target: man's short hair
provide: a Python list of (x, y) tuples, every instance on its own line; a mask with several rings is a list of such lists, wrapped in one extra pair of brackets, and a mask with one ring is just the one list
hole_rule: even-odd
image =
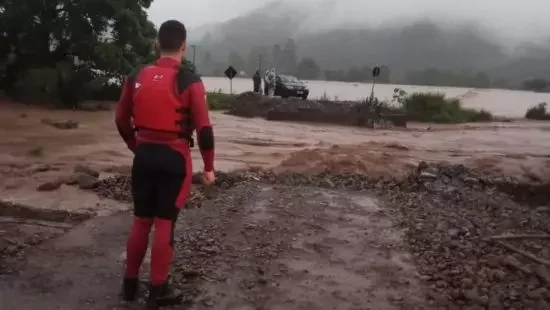
[(187, 36), (187, 32), (184, 24), (176, 20), (168, 20), (161, 25), (158, 32), (158, 37), (159, 47), (161, 51), (166, 52), (178, 52), (182, 45), (186, 40)]

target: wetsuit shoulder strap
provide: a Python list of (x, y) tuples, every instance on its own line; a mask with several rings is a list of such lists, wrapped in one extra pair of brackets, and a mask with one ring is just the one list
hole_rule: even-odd
[[(186, 90), (189, 86), (193, 84), (201, 81), (200, 75), (193, 70), (186, 66), (182, 64), (179, 69), (178, 73), (176, 74), (175, 89), (177, 97)], [(187, 108), (179, 111), (187, 114), (187, 128), (191, 128), (193, 117), (191, 113), (191, 109)], [(194, 140), (192, 136), (192, 132), (183, 133), (183, 137), (187, 139), (189, 142), (190, 147), (194, 147)]]

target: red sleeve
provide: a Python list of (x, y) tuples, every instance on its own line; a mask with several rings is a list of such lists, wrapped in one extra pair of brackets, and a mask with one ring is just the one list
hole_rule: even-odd
[(120, 98), (117, 104), (116, 112), (115, 117), (115, 121), (118, 131), (120, 135), (131, 151), (134, 151), (136, 146), (136, 140), (132, 122), (132, 103), (133, 105), (132, 96), (133, 92), (131, 78), (127, 78), (123, 85)]
[(197, 134), (197, 138), (201, 154), (203, 159), (205, 172), (214, 170), (214, 159), (215, 155), (213, 130), (210, 122), (205, 90), (201, 80), (190, 85), (188, 90), (190, 98), (190, 106), (194, 124)]

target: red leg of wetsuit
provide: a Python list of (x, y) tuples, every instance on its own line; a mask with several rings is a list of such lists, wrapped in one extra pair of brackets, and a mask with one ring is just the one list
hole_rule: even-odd
[(139, 270), (146, 253), (148, 244), (149, 236), (153, 222), (153, 219), (147, 218), (134, 217), (133, 225), (132, 226), (130, 236), (127, 243), (126, 272), (125, 276), (128, 278), (137, 278), (139, 274)]
[(172, 233), (174, 222), (170, 220), (157, 218), (154, 222), (155, 227), (151, 260), (151, 281), (152, 285), (161, 285), (165, 283), (168, 277), (171, 262), (173, 258), (173, 247), (171, 243)]

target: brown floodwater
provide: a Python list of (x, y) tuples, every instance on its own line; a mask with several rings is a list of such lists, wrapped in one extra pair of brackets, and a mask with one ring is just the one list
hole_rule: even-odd
[[(259, 118), (240, 118), (213, 111), (211, 115), (215, 127), (216, 143), (216, 168), (222, 170), (230, 170), (251, 167), (277, 167), (281, 169), (306, 172), (317, 172), (326, 170), (348, 172), (352, 171), (384, 175), (403, 175), (420, 161), (446, 161), (464, 164), (487, 173), (515, 176), (533, 181), (550, 179), (550, 123), (521, 121), (506, 123), (444, 125), (411, 124), (410, 128), (397, 130), (375, 130), (363, 128), (267, 121)], [(128, 172), (132, 157), (115, 130), (113, 112), (56, 111), (5, 103), (0, 106), (0, 185), (2, 198), (20, 201), (40, 201), (49, 207), (94, 209), (99, 206), (90, 193), (84, 193), (65, 186), (59, 191), (48, 193), (36, 192), (36, 186), (61, 174), (66, 174), (77, 164), (85, 163), (102, 170), (105, 176), (115, 172)], [(60, 120), (70, 119), (79, 122), (79, 128), (68, 130), (57, 129), (40, 122), (45, 118)], [(193, 150), (194, 170), (202, 169), (202, 161), (198, 150)], [(36, 165), (47, 165), (56, 168), (46, 172), (36, 172)], [(111, 208), (112, 204), (106, 202), (100, 207)]]

